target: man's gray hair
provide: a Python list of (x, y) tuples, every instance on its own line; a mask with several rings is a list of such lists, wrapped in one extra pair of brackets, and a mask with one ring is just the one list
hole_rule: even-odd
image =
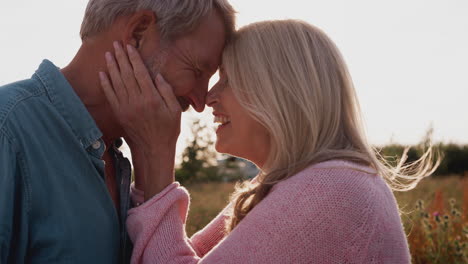
[(129, 15), (141, 10), (152, 10), (157, 15), (157, 24), (163, 38), (170, 39), (189, 32), (195, 29), (204, 17), (215, 7), (223, 17), (228, 37), (230, 36), (235, 29), (235, 12), (232, 6), (225, 0), (90, 0), (87, 6), (81, 28), (80, 35), (83, 40), (108, 29), (118, 16)]

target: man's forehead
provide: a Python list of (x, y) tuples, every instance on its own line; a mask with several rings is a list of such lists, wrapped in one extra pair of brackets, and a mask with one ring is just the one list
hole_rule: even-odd
[(191, 51), (193, 51), (198, 59), (206, 64), (205, 66), (212, 68), (217, 68), (220, 64), (222, 52), (226, 41), (226, 31), (223, 20), (217, 12), (213, 12), (205, 18), (196, 30), (187, 36), (188, 43)]
[(222, 58), (222, 54), (224, 46), (224, 43), (215, 43), (208, 41), (194, 39), (186, 43), (186, 48), (184, 49), (188, 56), (192, 61), (195, 64), (199, 67), (207, 70), (215, 72), (218, 68), (221, 63)]

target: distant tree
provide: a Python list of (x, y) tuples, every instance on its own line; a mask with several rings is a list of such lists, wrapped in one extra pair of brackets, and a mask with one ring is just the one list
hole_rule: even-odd
[(213, 181), (218, 179), (218, 172), (216, 166), (214, 166), (216, 161), (216, 153), (213, 146), (214, 142), (212, 139), (212, 133), (209, 132), (206, 125), (201, 124), (200, 119), (193, 122), (191, 129), (193, 137), (185, 149), (182, 155), (182, 162), (175, 172), (176, 180), (183, 184), (206, 181)]
[(237, 157), (226, 154), (223, 154), (221, 160), (218, 161), (218, 172), (220, 176), (223, 181), (228, 182), (242, 181), (248, 179), (246, 174), (245, 167), (247, 165), (248, 161)]
[[(436, 157), (441, 157), (441, 162), (434, 174), (436, 176), (443, 176), (456, 174), (464, 176), (468, 175), (468, 145), (460, 145), (451, 143), (447, 144), (441, 143), (434, 144), (431, 142), (434, 130), (431, 126), (427, 131), (425, 135), (419, 144), (410, 147), (408, 153), (407, 162), (417, 161), (429, 147), (432, 147), (435, 153)], [(382, 147), (379, 152), (390, 164), (395, 165), (401, 156), (407, 146), (405, 146), (398, 144), (391, 144)]]
[(459, 145), (451, 143), (449, 144), (439, 144), (439, 148), (444, 157), (442, 161), (440, 166), (436, 172), (437, 175), (448, 175), (452, 174), (465, 175), (465, 177), (468, 173), (468, 145)]

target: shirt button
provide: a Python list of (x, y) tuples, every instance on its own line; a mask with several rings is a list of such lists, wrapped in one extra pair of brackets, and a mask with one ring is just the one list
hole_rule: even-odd
[(92, 144), (93, 149), (98, 150), (101, 146), (101, 142), (99, 141), (97, 141)]

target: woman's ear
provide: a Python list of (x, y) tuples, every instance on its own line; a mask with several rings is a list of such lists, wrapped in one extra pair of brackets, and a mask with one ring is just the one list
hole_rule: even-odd
[(125, 41), (129, 44), (133, 46), (138, 49), (143, 41), (144, 41), (147, 34), (155, 34), (154, 29), (157, 21), (156, 16), (153, 11), (147, 10), (143, 10), (135, 13), (130, 17), (127, 28), (125, 36)]

